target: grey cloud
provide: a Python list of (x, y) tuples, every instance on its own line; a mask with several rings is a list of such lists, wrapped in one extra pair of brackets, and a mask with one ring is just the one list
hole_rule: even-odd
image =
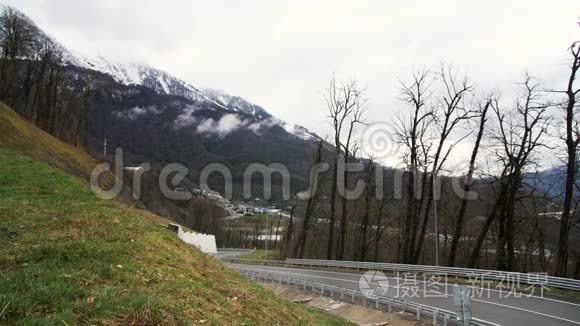
[(271, 118), (260, 121), (256, 121), (248, 119), (242, 119), (238, 114), (226, 114), (217, 121), (213, 119), (206, 119), (200, 122), (196, 131), (199, 134), (216, 135), (220, 138), (224, 138), (231, 133), (242, 128), (248, 129), (258, 135), (260, 135), (263, 128), (270, 128), (281, 123), (280, 121)]
[(174, 129), (179, 129), (189, 127), (196, 123), (198, 121), (197, 120), (194, 115), (193, 115), (195, 111), (195, 107), (191, 106), (186, 106), (183, 110), (176, 118), (173, 125)]
[(151, 114), (158, 114), (163, 111), (157, 108), (158, 107), (151, 105), (153, 106), (149, 106), (143, 107), (137, 106), (127, 110), (114, 112), (114, 116), (120, 119), (131, 120), (135, 120), (146, 115)]

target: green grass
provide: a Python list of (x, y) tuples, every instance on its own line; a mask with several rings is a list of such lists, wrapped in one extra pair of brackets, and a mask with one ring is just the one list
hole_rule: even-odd
[[(242, 324), (248, 325), (275, 324), (347, 324), (342, 320), (277, 298), (268, 290), (244, 278), (218, 261), (183, 243), (158, 224), (165, 219), (150, 213), (128, 207), (116, 201), (98, 200), (83, 180), (38, 161), (35, 153), (34, 159), (5, 148), (18, 147), (20, 152), (35, 151), (52, 154), (45, 157), (55, 161), (54, 151), (64, 153), (63, 148), (69, 151), (75, 162), (84, 161), (88, 167), (93, 163), (90, 159), (54, 139), (50, 139), (58, 148), (40, 149), (32, 140), (23, 138), (31, 147), (19, 147), (16, 138), (11, 138), (11, 145), (0, 142), (0, 325), (125, 325)], [(0, 110), (0, 127), (7, 119)], [(18, 122), (21, 128), (34, 128)], [(54, 167), (66, 163), (51, 162)]]
[[(279, 260), (280, 258), (280, 254), (279, 250), (268, 250), (268, 254), (266, 258), (266, 251), (263, 249), (256, 249), (255, 251), (250, 254), (244, 255), (237, 257), (238, 258), (242, 259), (263, 260)], [(279, 240), (277, 244), (280, 244)]]
[[(36, 160), (47, 163), (52, 166), (88, 181), (90, 173), (97, 164), (93, 159), (78, 148), (65, 143), (36, 127), (21, 117), (15, 112), (0, 102), (0, 146), (10, 149), (18, 153), (23, 154)], [(105, 174), (101, 181), (104, 181), (104, 186), (113, 184), (114, 178), (113, 174)]]

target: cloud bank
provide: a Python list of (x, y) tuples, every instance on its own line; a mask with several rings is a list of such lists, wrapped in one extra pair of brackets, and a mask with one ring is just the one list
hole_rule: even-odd
[(276, 125), (282, 124), (279, 120), (271, 118), (260, 121), (249, 119), (244, 119), (236, 114), (226, 114), (217, 121), (211, 118), (201, 121), (197, 127), (196, 131), (198, 134), (209, 135), (217, 135), (221, 140), (233, 132), (243, 128), (251, 131), (260, 136), (264, 128), (271, 128)]
[(114, 116), (119, 119), (135, 121), (137, 119), (150, 114), (154, 114), (156, 115), (162, 112), (162, 110), (153, 105), (144, 107), (137, 106), (127, 110), (114, 112)]

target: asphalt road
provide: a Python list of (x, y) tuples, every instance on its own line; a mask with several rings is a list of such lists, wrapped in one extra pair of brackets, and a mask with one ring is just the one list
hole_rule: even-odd
[(221, 251), (218, 248), (218, 252), (215, 256), (218, 258), (224, 259), (231, 258), (235, 258), (237, 257), (251, 254), (254, 251), (248, 250), (238, 250), (240, 251), (233, 250)]
[[(514, 297), (514, 293), (504, 289), (500, 291), (490, 287), (486, 289), (480, 287), (472, 290), (479, 290), (471, 300), (471, 307), (474, 317), (503, 325), (526, 326), (567, 325), (580, 325), (580, 302), (551, 296), (546, 291), (542, 298), (537, 288), (534, 296), (526, 295), (519, 297)], [(388, 277), (388, 282), (381, 282), (381, 288), (386, 291), (386, 296), (394, 297), (451, 311), (456, 311), (453, 301), (453, 283), (451, 279), (438, 283), (418, 278), (408, 277)], [(312, 281), (349, 289), (360, 290), (359, 282), (363, 273), (349, 272), (340, 272), (281, 267), (232, 264), (227, 265), (240, 270), (262, 271), (274, 274), (278, 274), (304, 280)], [(371, 281), (370, 288), (379, 287), (379, 283)]]

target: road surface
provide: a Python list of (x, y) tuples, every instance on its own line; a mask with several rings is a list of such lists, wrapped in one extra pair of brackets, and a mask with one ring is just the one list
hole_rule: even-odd
[[(507, 290), (499, 291), (493, 288), (484, 289), (480, 288), (478, 294), (472, 299), (471, 306), (473, 317), (508, 326), (580, 325), (580, 302), (570, 299), (556, 298), (545, 293), (544, 297), (524, 295), (516, 297)], [(453, 285), (450, 279), (439, 286), (434, 286), (434, 283), (419, 279), (388, 277), (388, 287), (382, 282), (382, 288), (386, 290), (386, 296), (396, 297), (410, 301), (451, 311), (456, 311), (453, 301)], [(349, 289), (360, 290), (359, 282), (363, 273), (351, 272), (337, 272), (325, 270), (316, 270), (282, 267), (233, 264), (227, 264), (232, 267), (240, 270), (261, 271), (305, 280), (318, 282)], [(372, 287), (377, 287), (379, 284), (370, 282)], [(538, 296), (539, 291), (535, 291)]]

